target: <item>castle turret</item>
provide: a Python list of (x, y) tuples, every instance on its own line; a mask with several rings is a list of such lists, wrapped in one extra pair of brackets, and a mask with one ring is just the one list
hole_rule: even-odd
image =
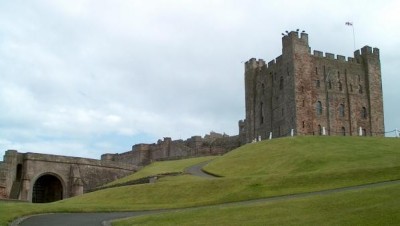
[(297, 52), (309, 53), (310, 49), (308, 42), (308, 34), (304, 32), (301, 33), (299, 38), (299, 33), (296, 31), (290, 31), (288, 35), (284, 35), (282, 38), (282, 53), (284, 56), (287, 55), (291, 55)]
[(382, 82), (381, 75), (380, 54), (378, 48), (372, 48), (368, 46), (364, 46), (361, 50), (361, 55), (357, 54), (360, 52), (355, 53), (355, 57), (361, 58), (366, 74), (366, 91), (368, 95), (369, 108), (368, 111), (371, 128), (372, 135), (384, 136), (384, 118), (383, 105)]

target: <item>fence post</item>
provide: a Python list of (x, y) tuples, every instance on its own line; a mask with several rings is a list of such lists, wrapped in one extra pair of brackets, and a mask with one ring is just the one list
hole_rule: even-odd
[(363, 135), (362, 131), (362, 127), (359, 127), (359, 136), (362, 136)]
[(294, 129), (291, 129), (291, 137), (295, 136), (294, 135)]
[(272, 138), (272, 132), (270, 132), (269, 135), (269, 140), (273, 139)]
[(322, 135), (324, 135), (325, 137), (326, 133), (325, 127), (322, 127)]

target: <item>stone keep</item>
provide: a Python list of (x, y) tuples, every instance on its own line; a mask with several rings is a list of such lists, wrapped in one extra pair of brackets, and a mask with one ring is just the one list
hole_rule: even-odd
[(354, 52), (354, 57), (347, 57), (316, 51), (311, 52), (308, 41), (308, 34), (293, 31), (282, 37), (282, 54), (268, 63), (261, 59), (257, 60), (253, 58), (245, 63), (245, 97), (246, 119), (239, 121), (239, 132), (241, 143), (247, 143), (261, 136), (262, 139), (268, 138), (271, 131), (274, 137), (289, 136), (292, 128), (297, 135), (321, 135), (324, 127), (327, 135), (359, 135), (361, 130), (363, 136), (384, 136), (384, 122), (381, 71), (379, 49), (366, 46)]

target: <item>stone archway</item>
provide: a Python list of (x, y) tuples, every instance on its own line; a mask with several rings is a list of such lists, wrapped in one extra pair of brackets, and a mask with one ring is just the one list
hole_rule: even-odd
[(63, 187), (61, 182), (60, 179), (53, 175), (47, 174), (40, 176), (35, 182), (32, 192), (32, 202), (35, 203), (45, 203), (57, 201), (63, 199)]

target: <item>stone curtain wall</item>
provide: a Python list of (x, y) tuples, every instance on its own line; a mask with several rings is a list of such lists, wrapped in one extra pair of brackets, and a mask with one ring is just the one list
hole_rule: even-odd
[(202, 156), (217, 155), (223, 154), (240, 146), (241, 144), (238, 136), (229, 136), (222, 134), (212, 132), (203, 138), (200, 136), (193, 136), (186, 140), (173, 140), (167, 137), (162, 140), (158, 140), (158, 142), (153, 144), (137, 144), (133, 146), (131, 151), (119, 154), (106, 154), (102, 155), (102, 159), (125, 163), (133, 164), (139, 166), (143, 166), (155, 161), (178, 159)]

